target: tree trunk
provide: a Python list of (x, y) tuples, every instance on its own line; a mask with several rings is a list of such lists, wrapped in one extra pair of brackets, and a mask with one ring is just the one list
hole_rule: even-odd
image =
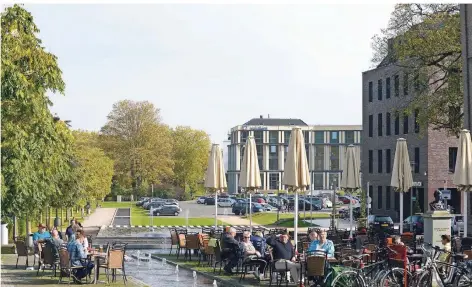
[(28, 216), (26, 218), (26, 236), (25, 241), (27, 245), (31, 247), (29, 239), (30, 238), (31, 230), (31, 226)]
[(13, 216), (13, 227), (12, 232), (13, 239), (15, 242), (17, 235), (18, 237), (18, 221), (16, 216)]

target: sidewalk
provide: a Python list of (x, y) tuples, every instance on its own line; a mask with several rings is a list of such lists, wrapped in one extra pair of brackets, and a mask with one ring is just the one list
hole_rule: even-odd
[(100, 229), (100, 227), (104, 225), (107, 226), (112, 224), (113, 218), (116, 211), (116, 208), (97, 208), (82, 224), (87, 235), (91, 235), (92, 237), (96, 237)]

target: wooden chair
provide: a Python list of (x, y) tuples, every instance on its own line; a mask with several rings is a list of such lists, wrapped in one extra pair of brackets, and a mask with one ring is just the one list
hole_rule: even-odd
[(181, 251), (186, 249), (186, 234), (178, 234), (179, 244), (178, 242), (177, 249), (177, 259), (179, 258)]
[(24, 240), (15, 240), (15, 246), (17, 255), (16, 268), (18, 268), (18, 262), (20, 257), (26, 257), (26, 267), (30, 266), (29, 265), (29, 253), (28, 248)]
[(196, 250), (198, 253), (200, 249), (199, 240), (198, 234), (186, 234), (185, 237), (185, 245), (186, 243), (185, 249), (186, 247), (185, 254), (185, 258), (186, 260), (188, 256), (189, 257), (191, 262), (192, 258), (192, 252)]
[(75, 277), (72, 273), (77, 270), (86, 268), (82, 266), (72, 266), (70, 259), (69, 254), (66, 248), (61, 247), (59, 251), (59, 265), (60, 269), (59, 284), (62, 283), (62, 278), (64, 277), (68, 277), (68, 284), (70, 284), (71, 277), (72, 279), (73, 277), (74, 281), (81, 281)]
[(208, 260), (209, 255), (207, 253), (207, 249), (210, 238), (209, 234), (200, 234), (198, 235), (199, 243), (199, 259), (198, 266), (200, 266), (202, 258), (203, 256), (203, 258)]
[(305, 282), (305, 286), (307, 282), (306, 283), (307, 278), (313, 277), (316, 278), (323, 277), (325, 274), (326, 255), (315, 255), (311, 256), (307, 256), (305, 260), (306, 260)]
[(177, 233), (175, 229), (171, 229), (170, 231), (171, 239), (171, 246), (170, 250), (169, 255), (171, 255), (173, 247), (174, 246), (176, 246), (176, 254), (177, 256), (179, 242), (179, 238)]
[(114, 249), (108, 251), (107, 260), (106, 264), (104, 264), (100, 265), (101, 268), (105, 268), (106, 270), (106, 274), (108, 283), (110, 283), (109, 277), (110, 275), (110, 269), (112, 272), (112, 282), (116, 282), (116, 270), (121, 270), (123, 279), (125, 286), (127, 280), (125, 271), (124, 266), (124, 259), (125, 251), (120, 249), (118, 250), (112, 250)]

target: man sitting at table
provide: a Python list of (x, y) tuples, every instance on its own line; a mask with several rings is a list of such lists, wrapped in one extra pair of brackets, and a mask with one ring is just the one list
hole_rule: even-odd
[(232, 227), (231, 227), (228, 233), (225, 234), (223, 238), (223, 243), (222, 258), (224, 259), (228, 259), (229, 261), (224, 268), (224, 271), (229, 274), (233, 274), (232, 269), (237, 266), (239, 259), (241, 251), (239, 247), (239, 242), (235, 239), (236, 233), (236, 229)]
[(295, 255), (293, 246), (289, 239), (289, 236), (286, 231), (276, 238), (275, 236), (269, 237), (266, 242), (270, 246), (273, 248), (273, 258), (276, 262), (275, 263), (275, 268), (278, 270), (283, 270), (287, 268), (294, 280), (297, 285), (299, 283), (301, 264), (297, 263)]
[(33, 239), (35, 254), (36, 257), (38, 257), (38, 244), (39, 242), (43, 242), (47, 239), (50, 239), (51, 237), (50, 233), (46, 230), (46, 226), (40, 223), (38, 226), (38, 231), (33, 234)]
[(334, 245), (332, 241), (327, 239), (327, 234), (325, 230), (321, 230), (319, 234), (319, 240), (314, 240), (310, 245), (308, 252), (316, 252), (317, 250), (321, 250), (325, 252), (329, 258), (333, 258), (334, 256), (335, 250)]
[(76, 269), (75, 273), (74, 275), (75, 279), (79, 280), (90, 274), (91, 270), (94, 268), (94, 264), (89, 261), (84, 261), (87, 257), (83, 246), (84, 236), (82, 233), (77, 233), (77, 239), (73, 233), (71, 236), (67, 248), (70, 257), (71, 265), (74, 266), (82, 266), (86, 268), (80, 269)]

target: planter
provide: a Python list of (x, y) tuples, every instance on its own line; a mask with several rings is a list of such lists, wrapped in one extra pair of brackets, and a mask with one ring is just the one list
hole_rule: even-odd
[(1, 236), (0, 241), (1, 245), (7, 245), (8, 243), (8, 224), (2, 222), (1, 227), (0, 234), (1, 232), (0, 238)]

